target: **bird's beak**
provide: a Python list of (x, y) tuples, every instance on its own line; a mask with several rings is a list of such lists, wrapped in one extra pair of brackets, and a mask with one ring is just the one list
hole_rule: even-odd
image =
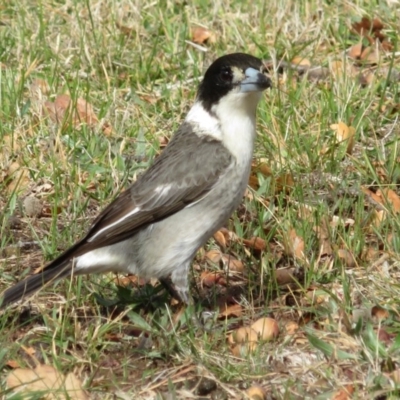
[(245, 71), (245, 78), (240, 84), (240, 91), (243, 93), (253, 92), (257, 92), (262, 91), (272, 86), (272, 83), (269, 77), (261, 73), (255, 68), (247, 68)]

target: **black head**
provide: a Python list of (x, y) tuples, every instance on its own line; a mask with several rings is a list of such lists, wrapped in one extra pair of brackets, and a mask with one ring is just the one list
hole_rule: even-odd
[[(197, 97), (206, 109), (210, 110), (212, 106), (218, 103), (220, 99), (234, 89), (240, 91), (239, 86), (248, 90), (241, 90), (247, 92), (262, 91), (271, 86), (271, 82), (269, 78), (261, 73), (255, 73), (262, 70), (263, 64), (261, 60), (253, 56), (243, 53), (233, 53), (221, 57), (212, 63), (205, 73), (203, 81), (200, 83)], [(250, 77), (246, 75), (246, 71), (251, 71), (251, 82), (249, 81)], [(251, 90), (247, 89), (251, 86)]]

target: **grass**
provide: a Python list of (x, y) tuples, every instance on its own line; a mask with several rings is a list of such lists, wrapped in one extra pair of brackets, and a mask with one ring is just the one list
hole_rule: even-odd
[[(268, 247), (263, 251), (252, 250), (233, 240), (224, 251), (245, 263), (244, 273), (228, 273), (225, 265), (206, 262), (206, 251), (221, 248), (213, 238), (197, 256), (193, 266), (192, 291), (202, 302), (197, 311), (217, 308), (225, 302), (241, 304), (241, 314), (212, 321), (212, 332), (199, 331), (185, 312), (152, 283), (145, 285), (108, 275), (75, 278), (51, 285), (23, 305), (6, 310), (0, 317), (0, 391), (4, 399), (23, 398), (6, 390), (6, 377), (15, 366), (34, 368), (38, 362), (52, 365), (65, 374), (71, 371), (80, 378), (92, 399), (246, 398), (247, 389), (258, 384), (271, 399), (332, 398), (349, 392), (353, 398), (389, 399), (398, 397), (399, 331), (399, 221), (395, 202), (377, 201), (361, 188), (368, 188), (376, 194), (388, 188), (399, 194), (398, 105), (398, 82), (387, 74), (397, 66), (398, 10), (394, 2), (344, 1), (261, 1), (248, 4), (233, 0), (223, 0), (217, 3), (160, 1), (147, 4), (137, 1), (42, 1), (35, 4), (25, 0), (17, 2), (4, 1), (0, 7), (0, 143), (3, 149), (0, 159), (0, 289), (6, 288), (67, 248), (84, 233), (97, 213), (144, 170), (185, 116), (195, 96), (196, 85), (208, 64), (219, 55), (240, 50), (276, 62), (302, 56), (316, 66), (332, 67), (334, 60), (353, 65), (343, 52), (361, 40), (349, 27), (364, 16), (380, 18), (394, 47), (374, 68), (375, 80), (362, 87), (352, 73), (334, 73), (319, 82), (299, 78), (296, 70), (271, 70), (275, 85), (259, 107), (256, 158), (273, 172), (257, 175), (258, 189), (247, 196), (227, 227), (241, 238), (261, 237)], [(57, 94), (66, 94), (92, 103), (100, 123), (76, 128), (71, 123), (57, 124), (43, 116), (43, 95), (53, 102)], [(272, 316), (281, 327), (277, 341), (258, 343), (254, 352), (235, 357), (226, 339), (231, 330), (248, 325), (261, 316)], [(347, 143), (338, 143), (331, 125), (341, 121), (355, 128), (355, 146), (350, 155), (346, 153)], [(204, 52), (190, 42), (192, 25), (205, 25), (216, 34), (216, 42), (204, 44)], [(43, 204), (41, 218), (26, 216), (25, 197), (34, 196)], [(200, 274), (208, 270), (222, 275), (229, 285), (205, 286)], [(289, 285), (282, 285), (282, 271), (290, 270)], [(49, 89), (38, 91), (36, 85), (46, 82)], [(111, 133), (101, 129), (106, 122), (113, 128)], [(19, 168), (12, 176), (11, 172), (16, 162)], [(282, 190), (285, 179), (291, 186)]]

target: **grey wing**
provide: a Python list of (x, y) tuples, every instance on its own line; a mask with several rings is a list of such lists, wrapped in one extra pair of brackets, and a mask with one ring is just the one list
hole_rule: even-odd
[(221, 142), (206, 136), (199, 136), (188, 130), (190, 126), (183, 125), (167, 147), (150, 168), (128, 189), (124, 192), (99, 215), (86, 236), (80, 243), (79, 250), (80, 254), (93, 249), (119, 242), (131, 236), (146, 225), (159, 221), (173, 214), (206, 196), (226, 172), (232, 164), (232, 156)]
[(27, 278), (4, 292), (1, 307), (5, 306), (35, 291), (52, 279), (70, 275), (71, 260), (89, 251), (124, 240), (148, 225), (163, 219), (206, 196), (218, 183), (221, 177), (230, 169), (234, 161), (228, 150), (218, 141), (205, 137), (199, 137), (190, 130), (190, 125), (184, 124), (161, 155), (156, 160), (152, 166), (127, 190), (123, 193), (102, 212), (94, 222), (87, 235), (46, 266), (41, 273)]

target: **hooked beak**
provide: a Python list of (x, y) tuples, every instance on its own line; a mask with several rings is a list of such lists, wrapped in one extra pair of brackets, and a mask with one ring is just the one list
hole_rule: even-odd
[(246, 78), (240, 83), (240, 90), (242, 93), (257, 92), (262, 91), (270, 87), (272, 87), (272, 83), (269, 77), (259, 72), (257, 69), (249, 67), (245, 70), (245, 74)]

